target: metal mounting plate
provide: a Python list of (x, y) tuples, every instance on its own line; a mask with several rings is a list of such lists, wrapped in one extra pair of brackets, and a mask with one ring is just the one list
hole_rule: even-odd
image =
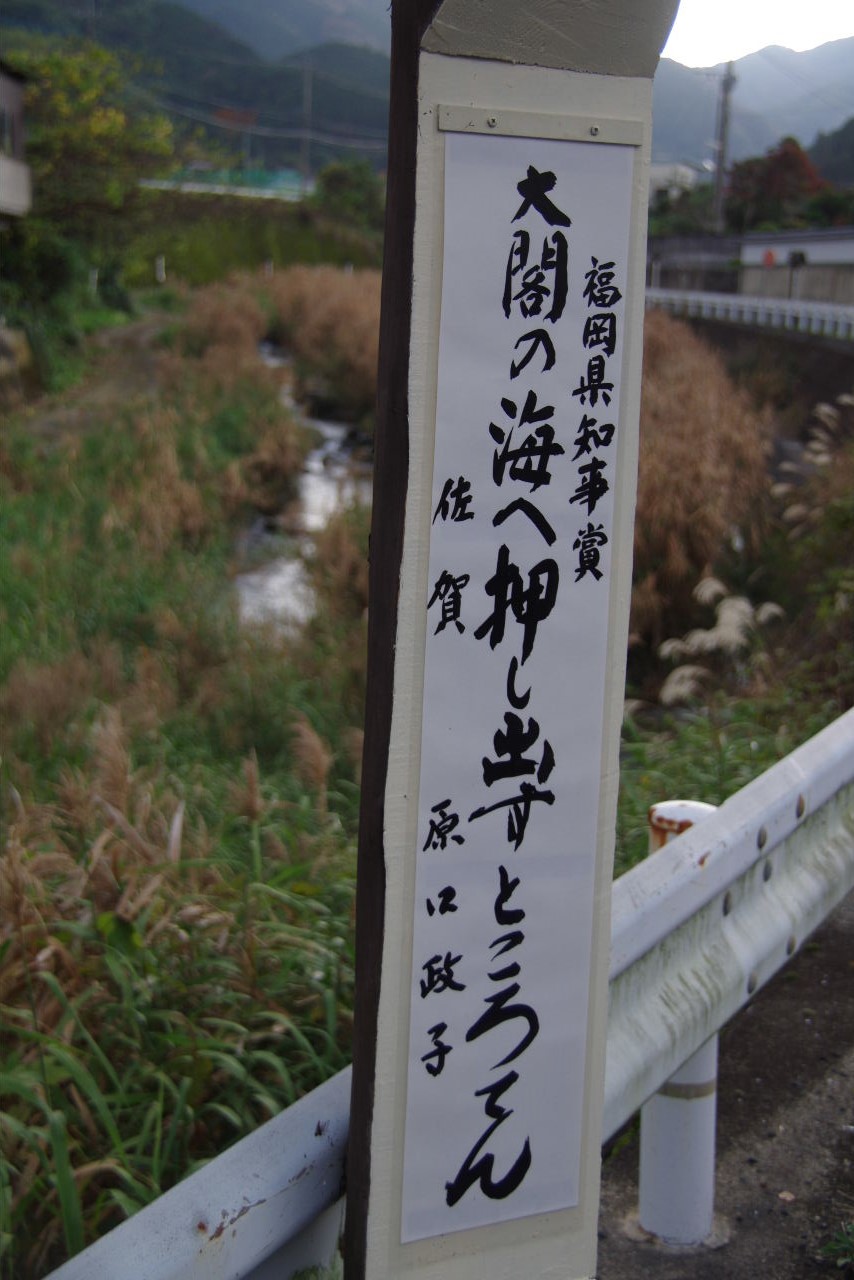
[(639, 147), (644, 143), (644, 127), (643, 121), (496, 109), (478, 106), (439, 105), (437, 117), (439, 131), (489, 134), (623, 145)]

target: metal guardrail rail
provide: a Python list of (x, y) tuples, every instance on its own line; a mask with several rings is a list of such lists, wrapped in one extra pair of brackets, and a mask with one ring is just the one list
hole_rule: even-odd
[(50, 1280), (248, 1280), (286, 1280), (298, 1270), (330, 1260), (337, 1246), (341, 1222), (342, 1191), (349, 1113), (351, 1071), (349, 1067), (250, 1134), (52, 1273)]
[(648, 287), (646, 291), (646, 306), (660, 308), (682, 316), (733, 323), (753, 327), (763, 327), (845, 341), (854, 341), (854, 307), (836, 304), (779, 299), (746, 295), (696, 292)]
[[(854, 886), (854, 709), (726, 801), (715, 813), (614, 882), (612, 905), (612, 946), (603, 1139), (611, 1137), (795, 952)], [(311, 1265), (328, 1265), (335, 1252), (343, 1209), (342, 1182), (348, 1123), (350, 1072), (344, 1071), (256, 1131), (56, 1271), (49, 1280), (285, 1280)]]

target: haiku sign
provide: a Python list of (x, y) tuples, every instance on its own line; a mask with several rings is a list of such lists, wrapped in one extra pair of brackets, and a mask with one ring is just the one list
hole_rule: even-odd
[(609, 611), (609, 589), (633, 160), (632, 146), (448, 132), (445, 139), (444, 248), (427, 612), (401, 1237), (405, 1242), (577, 1204)]
[(367, 701), (358, 865), (356, 999), (344, 1262), (349, 1280), (498, 1280), (533, 1275), (589, 1280), (596, 1268), (611, 883), (629, 604), (638, 435), (652, 79), (677, 0), (528, 0), (392, 0), (392, 101), (371, 550)]

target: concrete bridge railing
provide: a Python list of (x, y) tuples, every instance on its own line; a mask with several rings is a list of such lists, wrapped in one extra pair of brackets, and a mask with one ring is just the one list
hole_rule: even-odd
[(767, 328), (843, 341), (854, 341), (854, 306), (740, 295), (648, 288), (646, 292), (646, 308), (660, 308), (680, 316), (731, 323), (756, 328)]

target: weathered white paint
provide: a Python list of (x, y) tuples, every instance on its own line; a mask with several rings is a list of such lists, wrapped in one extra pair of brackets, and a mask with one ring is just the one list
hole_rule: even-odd
[[(687, 1061), (641, 1109), (638, 1218), (641, 1228), (669, 1246), (698, 1245), (712, 1240), (714, 1219), (718, 1038), (716, 1033)], [(654, 804), (649, 811), (649, 850), (652, 855), (715, 812), (715, 806), (699, 801), (672, 800)]]
[(52, 1280), (236, 1280), (244, 1277), (258, 1280), (286, 1280), (305, 1267), (330, 1264), (336, 1255), (343, 1213), (342, 1186), (352, 1071), (347, 1068), (187, 1178), (52, 1273)]
[[(617, 744), (622, 708), (626, 631), (631, 581), (631, 551), (637, 447), (635, 431), (639, 407), (646, 194), (651, 114), (651, 80), (599, 76), (424, 53), (421, 58), (414, 283), (410, 377), (410, 476), (400, 589), (394, 682), (395, 695), (385, 807), (386, 911), (372, 1145), (367, 1271), (370, 1276), (443, 1280), (489, 1275), (492, 1280), (517, 1280), (521, 1274), (566, 1279), (592, 1275), (595, 1263), (610, 885), (618, 776)], [(405, 1108), (409, 997), (412, 939), (418, 779), (431, 496), (443, 211), (443, 137), (436, 124), (439, 106), (515, 111), (582, 117), (592, 122), (635, 121), (645, 134), (634, 170), (632, 233), (627, 278), (626, 344), (618, 469), (626, 484), (615, 498), (614, 557), (611, 586), (612, 640), (607, 662), (612, 675), (604, 710), (606, 732), (598, 826), (603, 835), (597, 861), (591, 966), (594, 976), (590, 1002), (581, 1203), (577, 1208), (400, 1246), (403, 1117)]]
[(667, 1245), (684, 1246), (699, 1245), (713, 1237), (718, 1037), (714, 1034), (642, 1108), (639, 1159), (639, 1195), (638, 1218), (641, 1228)]
[(445, 0), (424, 38), (423, 47), (432, 52), (471, 58), (482, 58), (612, 76), (652, 78), (678, 8), (675, 0), (647, 0), (633, 5), (620, 0), (492, 0), (489, 4), (467, 0)]
[(615, 882), (612, 904), (612, 953), (604, 1134), (614, 1134), (665, 1080), (669, 1079), (786, 961), (854, 885), (854, 710), (849, 712), (724, 803), (716, 812)]

